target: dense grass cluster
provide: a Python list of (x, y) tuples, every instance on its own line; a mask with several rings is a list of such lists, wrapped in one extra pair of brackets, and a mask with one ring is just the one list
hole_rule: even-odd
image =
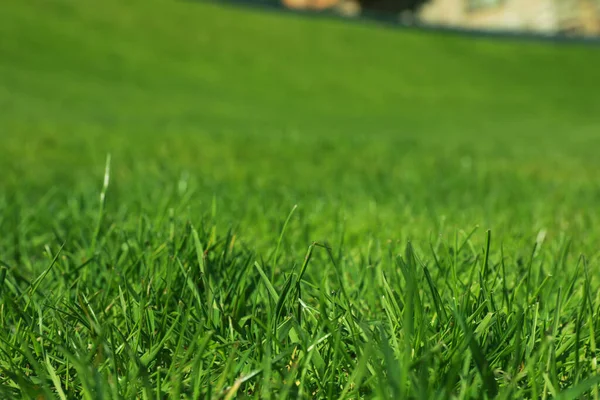
[(598, 360), (600, 329), (598, 231), (600, 120), (600, 50), (590, 47), (481, 40), (271, 14), (193, 2), (143, 1), (90, 3), (68, 0), (28, 1), (9, 0), (0, 13), (0, 398), (120, 399), (147, 398), (457, 398), (599, 398)]
[[(243, 248), (232, 231), (221, 236), (209, 221), (195, 226), (184, 210), (184, 193), (170, 193), (163, 213), (139, 213), (124, 205), (114, 212), (95, 214), (101, 203), (86, 207), (84, 199), (74, 199), (52, 216), (55, 227), (48, 237), (16, 238), (14, 264), (23, 267), (3, 269), (2, 350), (3, 397), (67, 398), (206, 397), (231, 398), (238, 394), (263, 397), (317, 397), (446, 398), (454, 394), (462, 398), (501, 397), (551, 397), (575, 398), (598, 384), (596, 360), (598, 328), (596, 293), (592, 290), (589, 263), (583, 256), (577, 265), (568, 263), (570, 242), (564, 241), (545, 247), (543, 234), (528, 249), (513, 249), (506, 258), (488, 231), (486, 248), (474, 248), (468, 235), (448, 244), (438, 240), (418, 255), (409, 243), (401, 254), (395, 243), (364, 246), (359, 257), (351, 257), (343, 243), (311, 243), (304, 257), (282, 257), (286, 223), (270, 252), (260, 255)], [(34, 215), (13, 208), (21, 222), (14, 227), (25, 237), (29, 228), (35, 228)], [(44, 248), (39, 256), (31, 249), (37, 241)]]

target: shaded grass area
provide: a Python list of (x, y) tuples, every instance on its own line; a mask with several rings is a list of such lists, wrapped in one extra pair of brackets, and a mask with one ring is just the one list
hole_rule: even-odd
[[(2, 397), (119, 398), (295, 397), (306, 398), (499, 398), (598, 397), (597, 207), (600, 196), (598, 176), (600, 52), (592, 47), (477, 40), (427, 33), (394, 31), (374, 26), (258, 13), (206, 3), (110, 1), (98, 6), (69, 0), (8, 2), (0, 15), (0, 230), (0, 321), (0, 389)], [(108, 152), (113, 160), (103, 169)]]

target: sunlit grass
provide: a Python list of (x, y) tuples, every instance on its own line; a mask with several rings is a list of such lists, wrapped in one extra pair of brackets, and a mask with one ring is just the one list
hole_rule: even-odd
[(493, 41), (270, 14), (203, 3), (162, 1), (85, 3), (66, 0), (22, 2), (8, 1), (0, 14), (0, 360), (0, 398), (440, 398), (598, 398), (598, 240), (600, 96), (600, 51), (593, 47)]

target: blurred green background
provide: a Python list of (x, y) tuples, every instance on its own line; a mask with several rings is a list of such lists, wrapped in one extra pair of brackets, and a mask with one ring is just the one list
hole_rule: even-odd
[(592, 251), (595, 236), (585, 234), (598, 223), (600, 123), (600, 48), (592, 46), (480, 39), (418, 31), (396, 30), (369, 24), (268, 13), (203, 2), (175, 2), (161, 0), (93, 3), (67, 0), (5, 1), (0, 14), (0, 181), (5, 205), (19, 198), (23, 205), (40, 204), (54, 187), (53, 202), (67, 201), (70, 195), (99, 192), (106, 155), (111, 152), (113, 164), (109, 208), (139, 200), (139, 208), (161, 208), (183, 185), (194, 190), (186, 205), (200, 213), (210, 213), (214, 199), (222, 226), (234, 226), (251, 245), (272, 244), (281, 223), (294, 204), (299, 204), (298, 237), (289, 239), (303, 247), (311, 240), (337, 238), (343, 229), (349, 242), (416, 239), (426, 242), (437, 235), (453, 235), (456, 229), (491, 228), (505, 241), (533, 238), (543, 228), (552, 237), (575, 234), (579, 245)]

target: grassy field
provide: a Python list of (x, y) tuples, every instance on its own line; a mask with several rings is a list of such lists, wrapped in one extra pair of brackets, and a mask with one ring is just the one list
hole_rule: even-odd
[(476, 39), (232, 8), (208, 3), (149, 0), (91, 2), (70, 0), (7, 0), (0, 9), (0, 398), (120, 399), (213, 398), (532, 398), (598, 398), (600, 215), (600, 47)]

